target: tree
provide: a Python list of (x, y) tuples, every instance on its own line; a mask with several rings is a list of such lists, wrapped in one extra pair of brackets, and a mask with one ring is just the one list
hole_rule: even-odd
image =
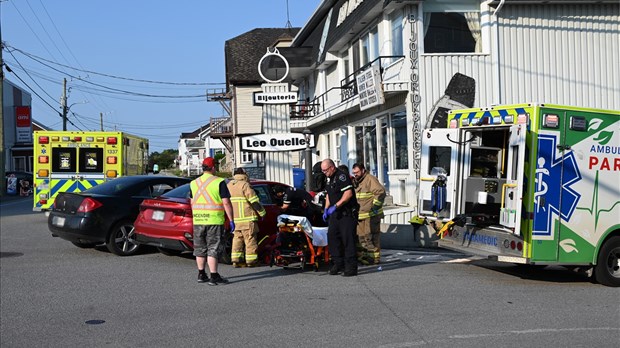
[(161, 169), (168, 169), (174, 166), (175, 160), (178, 156), (178, 151), (175, 149), (165, 149), (162, 153), (154, 152), (149, 155), (149, 165), (152, 169), (153, 164), (158, 164)]

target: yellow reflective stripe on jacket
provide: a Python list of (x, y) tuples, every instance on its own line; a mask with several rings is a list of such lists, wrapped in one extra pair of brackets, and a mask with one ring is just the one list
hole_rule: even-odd
[(223, 179), (205, 172), (204, 174), (190, 183), (190, 188), (192, 192), (192, 207), (193, 223), (199, 225), (222, 225), (225, 220), (225, 213), (222, 200), (219, 191), (219, 186)]
[(373, 198), (373, 193), (369, 192), (358, 192), (356, 193), (356, 197), (359, 201), (359, 199), (364, 199)]

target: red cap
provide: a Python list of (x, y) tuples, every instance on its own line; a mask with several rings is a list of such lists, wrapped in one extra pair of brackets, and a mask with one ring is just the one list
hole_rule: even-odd
[(203, 166), (208, 166), (206, 167), (214, 168), (215, 166), (215, 162), (214, 158), (210, 157), (208, 157), (203, 160)]

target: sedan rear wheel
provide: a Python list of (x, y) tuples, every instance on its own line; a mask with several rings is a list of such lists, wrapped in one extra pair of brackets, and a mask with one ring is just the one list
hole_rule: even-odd
[(135, 254), (139, 251), (139, 246), (135, 239), (135, 231), (133, 221), (125, 220), (116, 224), (111, 230), (106, 245), (110, 252), (120, 256), (130, 256)]

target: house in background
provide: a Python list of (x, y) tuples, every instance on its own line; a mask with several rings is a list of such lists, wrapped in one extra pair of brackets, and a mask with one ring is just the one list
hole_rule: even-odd
[[(230, 157), (227, 163), (231, 164), (231, 168), (243, 167), (251, 178), (265, 178), (264, 163), (264, 155), (260, 152), (248, 152), (240, 150), (240, 137), (246, 135), (259, 134), (263, 133), (263, 110), (261, 105), (254, 105), (253, 94), (261, 91), (261, 84), (264, 83), (258, 71), (258, 64), (268, 48), (279, 47), (277, 48), (288, 47), (300, 28), (258, 28), (226, 41), (225, 45), (226, 83), (226, 90), (212, 90), (208, 92), (208, 100), (220, 102), (230, 113), (229, 117), (211, 118), (211, 137), (220, 140), (227, 150)], [(293, 156), (293, 164), (299, 164), (299, 151), (294, 151)]]
[[(211, 129), (211, 124), (207, 124), (189, 133), (181, 133), (178, 143), (178, 153), (177, 164), (179, 169), (187, 176), (193, 176), (202, 174), (202, 162), (205, 157), (214, 157), (219, 154), (225, 154), (225, 148), (221, 141), (217, 139), (213, 139), (210, 135)], [(221, 161), (219, 170), (224, 171), (232, 171), (226, 165), (225, 161)]]

